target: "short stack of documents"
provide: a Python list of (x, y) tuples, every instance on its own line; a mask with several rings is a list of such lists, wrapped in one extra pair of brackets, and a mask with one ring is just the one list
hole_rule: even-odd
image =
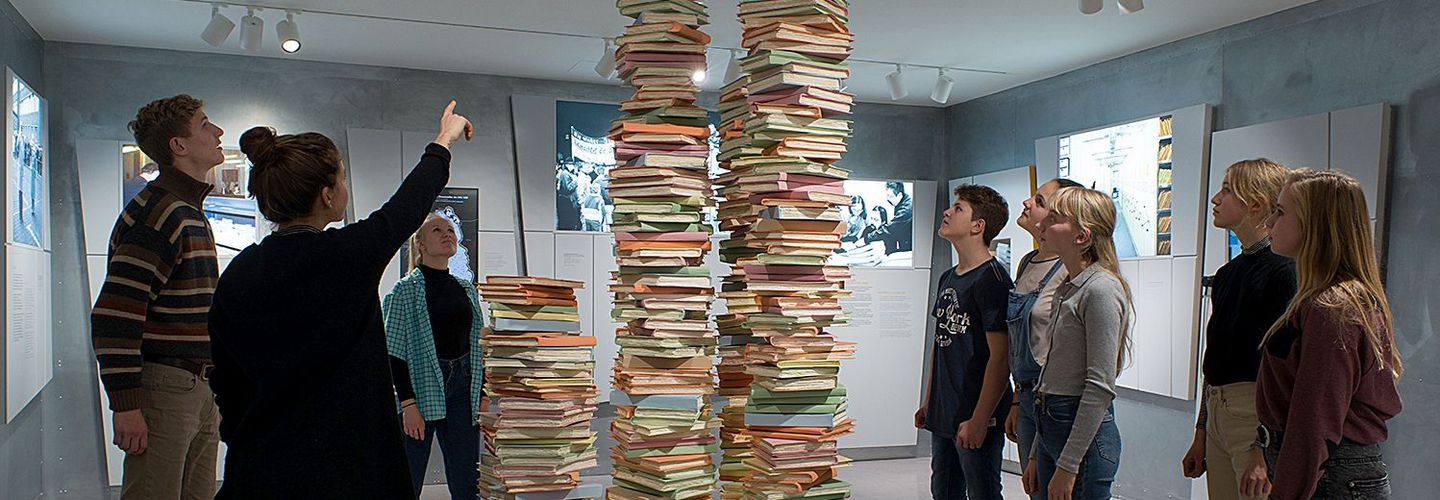
[(717, 339), (708, 314), (715, 292), (704, 257), (710, 249), (711, 225), (705, 221), (704, 210), (714, 206), (712, 185), (708, 170), (710, 128), (708, 112), (695, 104), (706, 67), (705, 54), (710, 37), (698, 29), (709, 22), (704, 3), (693, 0), (617, 0), (620, 13), (635, 20), (617, 40), (617, 72), (635, 90), (634, 97), (621, 103), (622, 116), (613, 122), (609, 137), (616, 142), (616, 167), (609, 172), (609, 194), (615, 205), (612, 230), (615, 234), (618, 270), (612, 274), (613, 318), (625, 324), (615, 333), (619, 351), (613, 375), (611, 402), (617, 413), (611, 429), (614, 440), (614, 483), (607, 491), (607, 499), (708, 499), (715, 487), (716, 420), (708, 398), (715, 393), (714, 359)]
[(600, 498), (603, 492), (599, 484), (580, 484), (579, 471), (597, 465), (596, 434), (590, 428), (596, 410), (593, 351), (596, 338), (582, 335), (575, 290), (584, 286), (583, 282), (526, 276), (489, 276), (478, 288), (490, 311), (491, 325), (482, 332), (486, 391), (491, 403), (479, 419), (485, 447), (480, 466), (480, 493), (485, 499), (561, 499)]
[(844, 0), (741, 0), (738, 13), (744, 30), (741, 45), (749, 52), (739, 63), (747, 76), (745, 87), (746, 113), (732, 115), (741, 120), (743, 138), (732, 141), (726, 174), (717, 180), (727, 201), (720, 209), (721, 220), (744, 235), (722, 244), (722, 259), (733, 267), (721, 290), (730, 314), (718, 320), (722, 335), (732, 332), (760, 340), (745, 346), (743, 367), (753, 379), (744, 409), (745, 434), (751, 444), (740, 499), (836, 499), (850, 496), (850, 485), (836, 478), (836, 470), (848, 462), (838, 454), (838, 439), (854, 428), (847, 414), (847, 392), (839, 380), (840, 362), (854, 357), (855, 345), (834, 339), (829, 329), (848, 322), (839, 300), (849, 295), (844, 283), (852, 277), (848, 267), (829, 265), (846, 227), (841, 210), (851, 202), (843, 187), (849, 171), (835, 165), (845, 152), (852, 125), (846, 118), (854, 99), (842, 90), (853, 38), (848, 28), (848, 3)]

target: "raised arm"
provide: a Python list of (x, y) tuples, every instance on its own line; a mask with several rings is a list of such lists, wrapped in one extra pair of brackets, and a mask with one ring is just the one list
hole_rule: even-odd
[(418, 164), (404, 180), (394, 194), (378, 209), (365, 218), (338, 231), (364, 259), (383, 267), (387, 263), (408, 237), (418, 229), (440, 192), (449, 180), (451, 155), (449, 146), (463, 137), (468, 141), (473, 135), (473, 128), (468, 119), (453, 112), (457, 103), (451, 101), (441, 116), (440, 130), (434, 142), (428, 145)]

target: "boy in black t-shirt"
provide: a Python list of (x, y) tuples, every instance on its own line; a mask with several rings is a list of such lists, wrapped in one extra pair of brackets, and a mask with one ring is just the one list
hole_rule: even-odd
[(1001, 427), (1009, 409), (1012, 394), (1008, 379), (1008, 338), (1006, 328), (1008, 293), (1013, 286), (1007, 269), (988, 252), (990, 243), (1008, 221), (1008, 207), (1004, 198), (988, 186), (966, 185), (956, 188), (954, 204), (946, 210), (938, 234), (952, 244), (957, 254), (957, 265), (940, 279), (933, 311), (936, 321), (934, 352), (925, 401), (915, 415), (915, 426), (932, 432), (932, 496), (937, 499), (966, 498), (973, 500), (1001, 499), (1001, 463), (1004, 437)]

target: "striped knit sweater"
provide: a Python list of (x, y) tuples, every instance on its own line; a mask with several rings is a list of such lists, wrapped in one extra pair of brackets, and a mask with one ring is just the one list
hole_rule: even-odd
[(163, 169), (161, 175), (129, 202), (112, 231), (105, 280), (100, 290), (91, 317), (93, 347), (99, 363), (101, 380), (109, 396), (111, 409), (117, 412), (140, 408), (144, 397), (141, 385), (142, 362), (147, 358), (164, 357), (209, 362), (211, 354), (207, 318), (218, 277), (215, 241), (201, 206), (211, 187), (179, 171)]

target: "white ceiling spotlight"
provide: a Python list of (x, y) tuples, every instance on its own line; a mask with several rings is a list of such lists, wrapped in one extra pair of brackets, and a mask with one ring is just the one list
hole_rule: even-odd
[(730, 56), (724, 76), (724, 83), (732, 82), (739, 78), (741, 74), (741, 69), (739, 61), (740, 57), (738, 49), (730, 49)]
[(1137, 12), (1144, 9), (1144, 0), (1117, 0), (1118, 7), (1122, 13), (1127, 14)]
[(247, 7), (247, 15), (241, 18), (240, 44), (243, 49), (252, 52), (258, 51), (261, 45), (263, 34), (263, 20), (255, 15), (255, 7)]
[(946, 68), (940, 68), (935, 86), (930, 97), (932, 101), (943, 105), (947, 103), (952, 89), (955, 83), (953, 79), (946, 75)]
[(904, 85), (903, 76), (903, 68), (901, 64), (896, 64), (896, 70), (887, 75), (886, 78), (892, 100), (899, 100), (909, 95)]
[(707, 77), (707, 73), (705, 69), (701, 68), (695, 70), (691, 77), (692, 83), (699, 84), (705, 81)]
[(297, 13), (296, 11), (286, 10), (286, 18), (277, 24), (276, 31), (280, 46), (283, 51), (287, 53), (295, 53), (299, 51), (301, 47), (301, 42), (298, 27), (294, 21), (294, 17)]
[(1099, 13), (1103, 8), (1104, 0), (1079, 0), (1079, 9), (1082, 14), (1091, 15)]
[(603, 78), (609, 79), (614, 72), (616, 67), (615, 51), (610, 38), (603, 38), (604, 45), (601, 56), (594, 69), (597, 74)]
[(212, 4), (212, 16), (209, 22), (200, 35), (201, 39), (213, 47), (218, 47), (223, 44), (235, 27), (235, 23), (220, 13), (221, 4)]

